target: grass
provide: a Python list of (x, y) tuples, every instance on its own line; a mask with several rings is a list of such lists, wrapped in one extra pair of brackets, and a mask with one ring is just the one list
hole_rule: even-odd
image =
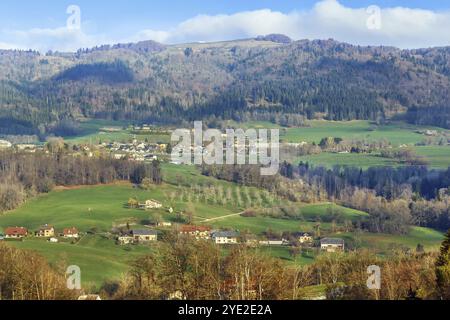
[(401, 246), (414, 250), (420, 242), (427, 251), (435, 251), (439, 250), (441, 243), (444, 239), (444, 235), (440, 232), (429, 228), (417, 227), (411, 227), (410, 232), (405, 235), (375, 234), (373, 233), (361, 233), (341, 234), (336, 236), (344, 238), (355, 243), (359, 247), (369, 248), (377, 250), (383, 253), (398, 247)]
[[(98, 144), (102, 142), (120, 142), (125, 143), (130, 141), (135, 138), (139, 141), (147, 141), (150, 143), (166, 143), (170, 142), (170, 136), (165, 134), (147, 133), (139, 134), (135, 134), (124, 128), (128, 126), (129, 123), (122, 121), (96, 120), (90, 120), (81, 122), (80, 126), (81, 132), (77, 136), (69, 137), (65, 137), (67, 142), (75, 144)], [(107, 127), (116, 129), (118, 131), (106, 131), (102, 129)]]
[[(309, 127), (283, 129), (281, 138), (285, 142), (289, 142), (298, 143), (303, 141), (318, 144), (323, 138), (330, 137), (336, 137), (346, 139), (364, 139), (368, 141), (378, 141), (385, 140), (391, 143), (393, 147), (398, 147), (401, 145), (407, 145), (413, 147), (417, 154), (424, 157), (429, 162), (430, 167), (443, 169), (450, 167), (450, 146), (414, 146), (425, 140), (426, 136), (417, 132), (419, 130), (432, 129), (441, 132), (449, 133), (450, 131), (439, 128), (412, 125), (401, 122), (394, 122), (388, 125), (374, 126), (368, 121), (350, 121), (346, 122), (332, 121), (309, 121)], [(324, 153), (319, 154), (304, 156), (293, 159), (286, 159), (297, 163), (301, 161), (323, 166), (330, 167), (335, 165), (360, 167), (364, 169), (377, 166), (399, 166), (403, 164), (393, 159), (384, 158), (376, 154), (350, 154)]]
[(257, 249), (263, 254), (267, 254), (270, 256), (280, 259), (285, 262), (291, 265), (307, 265), (313, 263), (316, 256), (311, 252), (304, 254), (301, 253), (294, 257), (289, 253), (289, 247), (283, 246), (274, 246), (272, 247), (261, 247)]
[(307, 162), (316, 166), (324, 166), (330, 168), (336, 165), (345, 166), (349, 166), (361, 168), (366, 169), (370, 167), (391, 166), (399, 166), (400, 164), (396, 161), (392, 159), (384, 158), (380, 156), (372, 154), (360, 154), (350, 153), (346, 154), (332, 153), (324, 153), (326, 152), (315, 155), (312, 155), (297, 157), (294, 162), (298, 163), (302, 161)]
[(28, 239), (22, 242), (16, 241), (7, 242), (18, 248), (23, 249), (32, 250), (46, 257), (51, 264), (58, 264), (62, 262), (66, 265), (76, 265), (80, 267), (81, 271), (81, 278), (83, 286), (88, 287), (92, 286), (99, 288), (105, 281), (113, 279), (119, 279), (129, 268), (129, 263), (139, 256), (149, 252), (152, 248), (144, 246), (122, 247), (116, 246), (113, 241), (97, 236), (85, 236), (78, 244), (62, 243), (52, 243), (39, 239)]
[[(127, 208), (126, 203), (130, 197), (137, 197), (141, 200), (156, 199), (168, 206), (168, 193), (179, 193), (183, 190), (190, 190), (185, 187), (172, 184), (179, 177), (196, 184), (213, 184), (236, 188), (234, 184), (202, 176), (194, 167), (182, 166), (164, 165), (163, 170), (168, 182), (149, 191), (138, 189), (127, 183), (76, 188), (59, 189), (31, 200), (18, 209), (0, 216), (0, 233), (6, 226), (23, 226), (33, 231), (45, 223), (54, 225), (57, 231), (74, 226), (84, 233), (96, 227), (96, 234), (84, 236), (77, 244), (66, 243), (50, 243), (40, 239), (28, 238), (21, 242), (7, 242), (17, 247), (36, 251), (44, 256), (52, 263), (64, 262), (80, 266), (82, 270), (82, 281), (85, 286), (92, 285), (98, 287), (106, 280), (118, 279), (129, 267), (129, 262), (137, 257), (153, 250), (154, 246), (140, 246), (124, 247), (115, 245), (114, 240), (107, 235), (113, 224), (131, 222), (142, 228), (143, 221), (158, 213), (166, 221), (174, 221), (176, 215), (168, 213), (165, 208), (149, 211)], [(243, 210), (234, 203), (230, 203), (225, 206), (201, 202), (193, 202), (195, 213), (195, 222), (199, 224), (208, 224), (215, 228), (227, 228), (259, 234), (270, 229), (275, 232), (293, 231), (313, 231), (319, 216), (322, 221), (329, 221), (331, 215), (339, 214), (342, 219), (354, 221), (365, 217), (366, 213), (338, 206), (330, 203), (316, 204), (282, 204), (294, 206), (302, 213), (302, 220), (277, 219), (272, 217), (259, 216), (252, 218), (235, 215)], [(424, 245), (426, 250), (437, 249), (443, 238), (442, 234), (430, 229), (413, 227), (408, 235), (402, 236), (364, 233), (360, 234), (354, 233), (336, 235), (365, 247), (373, 248), (383, 252), (394, 246), (407, 246), (413, 249), (420, 243)], [(289, 249), (284, 247), (269, 247), (261, 250), (290, 264), (307, 264), (313, 261), (314, 255), (292, 257), (289, 253)], [(176, 212), (186, 208), (186, 202), (178, 198), (172, 205)], [(331, 223), (321, 222), (321, 232), (330, 233)], [(207, 222), (203, 220), (222, 216), (223, 219)]]
[(419, 146), (414, 148), (417, 154), (426, 158), (429, 162), (431, 167), (436, 168), (446, 168), (450, 167), (450, 146)]
[[(373, 141), (386, 140), (397, 146), (404, 144), (415, 144), (424, 140), (425, 136), (414, 131), (421, 129), (435, 129), (431, 127), (422, 127), (411, 125), (401, 122), (395, 122), (391, 124), (376, 127), (372, 126), (370, 122), (361, 120), (344, 122), (338, 121), (326, 121), (318, 120), (309, 122), (310, 127), (292, 128), (288, 128), (282, 138), (285, 142), (300, 142), (302, 141), (319, 143), (323, 137), (337, 137), (345, 139), (365, 139), (369, 141)], [(443, 129), (438, 129), (440, 131), (446, 131)]]
[[(365, 169), (372, 167), (390, 166), (395, 167), (405, 165), (393, 159), (385, 158), (375, 154), (360, 154), (352, 153), (344, 154), (323, 152), (319, 154), (298, 157), (294, 159), (294, 163), (305, 162), (318, 166), (318, 165), (330, 168), (336, 165), (357, 167)], [(447, 169), (450, 165), (450, 146), (423, 146), (418, 147), (413, 147), (417, 155), (425, 158), (429, 164), (429, 167), (439, 169)]]
[(325, 203), (319, 204), (308, 205), (300, 207), (300, 211), (303, 217), (308, 220), (313, 221), (319, 217), (322, 219), (331, 219), (331, 215), (334, 214), (338, 215), (344, 220), (356, 221), (369, 215), (365, 212), (361, 211), (343, 207), (335, 204), (329, 203)]

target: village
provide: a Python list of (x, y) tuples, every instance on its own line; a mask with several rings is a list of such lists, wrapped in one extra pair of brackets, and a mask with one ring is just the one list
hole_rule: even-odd
[[(240, 244), (252, 247), (264, 246), (271, 247), (289, 246), (295, 248), (316, 248), (326, 252), (345, 252), (345, 240), (338, 238), (314, 238), (312, 233), (299, 231), (284, 234), (283, 237), (259, 236), (247, 232), (243, 233), (236, 230), (222, 229), (215, 229), (206, 225), (182, 224), (175, 224), (171, 222), (163, 221), (159, 221), (152, 224), (137, 228), (133, 228), (129, 223), (113, 227), (110, 233), (116, 244), (120, 246), (135, 245), (148, 245), (156, 242), (161, 241), (161, 235), (168, 232), (175, 232), (180, 237), (188, 237), (197, 241), (211, 241), (217, 245), (224, 246), (236, 245)], [(24, 241), (31, 237), (45, 239), (51, 243), (58, 243), (62, 241), (71, 241), (74, 245), (85, 233), (80, 232), (76, 227), (67, 227), (62, 229), (58, 232), (54, 226), (47, 224), (43, 224), (40, 228), (33, 232), (22, 226), (10, 226), (4, 227), (4, 234), (0, 234), (0, 241)], [(150, 199), (138, 204), (139, 210), (148, 210), (163, 209), (163, 204), (153, 199)], [(165, 209), (170, 214), (175, 214), (172, 207)]]
[[(126, 160), (140, 162), (150, 162), (154, 160), (162, 159), (162, 155), (166, 154), (167, 144), (161, 143), (151, 143), (143, 141), (139, 141), (135, 138), (126, 143), (118, 142), (113, 142), (107, 143), (103, 142), (97, 145), (85, 144), (75, 145), (69, 150), (66, 151), (75, 157), (80, 156), (94, 157), (97, 153), (106, 154), (112, 158), (118, 160)], [(50, 152), (45, 145), (35, 144), (14, 144), (6, 140), (0, 140), (0, 150), (11, 150), (17, 152), (32, 153), (41, 152), (50, 153)]]

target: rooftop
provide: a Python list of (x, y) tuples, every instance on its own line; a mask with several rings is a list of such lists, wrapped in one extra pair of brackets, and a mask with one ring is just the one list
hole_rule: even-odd
[(207, 232), (211, 230), (211, 228), (207, 226), (199, 226), (185, 225), (181, 227), (181, 232), (187, 233), (188, 232)]
[(234, 238), (239, 236), (239, 234), (237, 232), (233, 231), (217, 231), (212, 234), (213, 239), (214, 238), (216, 237), (225, 238)]
[(343, 239), (335, 238), (324, 238), (320, 240), (320, 242), (323, 246), (323, 244), (340, 245), (344, 245), (344, 241), (345, 242)]
[(132, 230), (132, 234), (135, 235), (143, 236), (150, 235), (157, 235), (157, 231), (153, 230)]

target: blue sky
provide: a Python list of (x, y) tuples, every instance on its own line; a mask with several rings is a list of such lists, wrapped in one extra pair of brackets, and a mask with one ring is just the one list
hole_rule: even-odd
[[(72, 50), (80, 46), (87, 46), (120, 41), (138, 41), (150, 37), (162, 42), (170, 43), (181, 42), (227, 40), (234, 37), (249, 37), (260, 33), (283, 32), (294, 38), (332, 38), (358, 44), (383, 44), (404, 47), (418, 47), (438, 45), (450, 45), (450, 40), (441, 29), (450, 30), (450, 1), (427, 0), (320, 0), (133, 0), (42, 0), (38, 1), (10, 0), (0, 0), (0, 48), (18, 47), (45, 50)], [(368, 32), (363, 15), (367, 7), (374, 5), (380, 6), (384, 22), (378, 33)], [(78, 34), (64, 32), (68, 15), (65, 10), (72, 4), (79, 6), (81, 10), (81, 27)], [(350, 23), (353, 18), (359, 23)], [(408, 17), (413, 17), (414, 21), (408, 21)], [(404, 7), (403, 11), (393, 8)]]

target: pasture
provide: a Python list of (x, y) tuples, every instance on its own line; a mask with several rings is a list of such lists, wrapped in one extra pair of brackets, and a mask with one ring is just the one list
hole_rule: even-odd
[[(167, 183), (146, 191), (124, 182), (107, 185), (66, 188), (58, 188), (50, 193), (36, 197), (17, 209), (0, 216), (0, 233), (8, 226), (25, 226), (32, 232), (44, 224), (52, 224), (58, 233), (67, 227), (77, 227), (83, 234), (82, 240), (73, 244), (69, 242), (51, 243), (44, 240), (30, 237), (22, 241), (7, 241), (16, 247), (36, 251), (44, 256), (53, 264), (79, 265), (82, 270), (83, 285), (99, 287), (105, 280), (117, 280), (128, 270), (130, 261), (153, 250), (157, 250), (158, 243), (147, 246), (117, 246), (110, 232), (113, 226), (129, 223), (132, 228), (144, 228), (149, 220), (156, 217), (176, 223), (178, 211), (193, 210), (193, 223), (201, 225), (209, 225), (214, 228), (227, 228), (260, 235), (267, 230), (275, 233), (303, 231), (314, 232), (319, 222), (322, 235), (330, 235), (332, 228), (331, 219), (338, 217), (340, 221), (354, 221), (365, 218), (367, 213), (342, 207), (331, 203), (313, 204), (292, 203), (269, 197), (260, 203), (264, 207), (292, 206), (301, 215), (295, 220), (259, 215), (255, 217), (245, 217), (239, 214), (248, 206), (256, 204), (250, 199), (242, 200), (246, 193), (252, 197), (263, 190), (240, 187), (230, 183), (203, 176), (193, 167), (164, 165), (163, 168)], [(363, 233), (344, 233), (335, 235), (344, 238), (362, 248), (371, 248), (382, 252), (396, 246), (406, 246), (414, 250), (419, 242), (428, 250), (437, 250), (444, 236), (440, 233), (430, 229), (413, 227), (408, 235), (390, 235)], [(258, 249), (291, 264), (307, 264), (313, 261), (314, 255), (291, 256), (288, 247), (264, 247)], [(152, 210), (129, 209), (127, 205), (128, 199), (134, 197), (142, 201), (152, 198), (163, 203), (163, 208)], [(231, 198), (224, 203), (219, 203), (215, 194), (219, 187), (231, 190)], [(171, 215), (167, 209), (170, 205), (176, 212)], [(200, 186), (196, 192), (189, 183)]]
[(394, 122), (390, 124), (377, 126), (373, 125), (368, 121), (357, 120), (353, 121), (333, 121), (316, 120), (307, 122), (310, 126), (298, 128), (288, 128), (282, 137), (283, 141), (296, 143), (304, 141), (311, 143), (319, 143), (322, 138), (331, 137), (338, 137), (344, 139), (354, 139), (372, 141), (388, 140), (394, 146), (398, 146), (403, 144), (412, 145), (423, 141), (426, 137), (422, 134), (415, 132), (418, 130), (432, 129), (441, 132), (449, 132), (440, 128), (415, 126), (402, 122)]

